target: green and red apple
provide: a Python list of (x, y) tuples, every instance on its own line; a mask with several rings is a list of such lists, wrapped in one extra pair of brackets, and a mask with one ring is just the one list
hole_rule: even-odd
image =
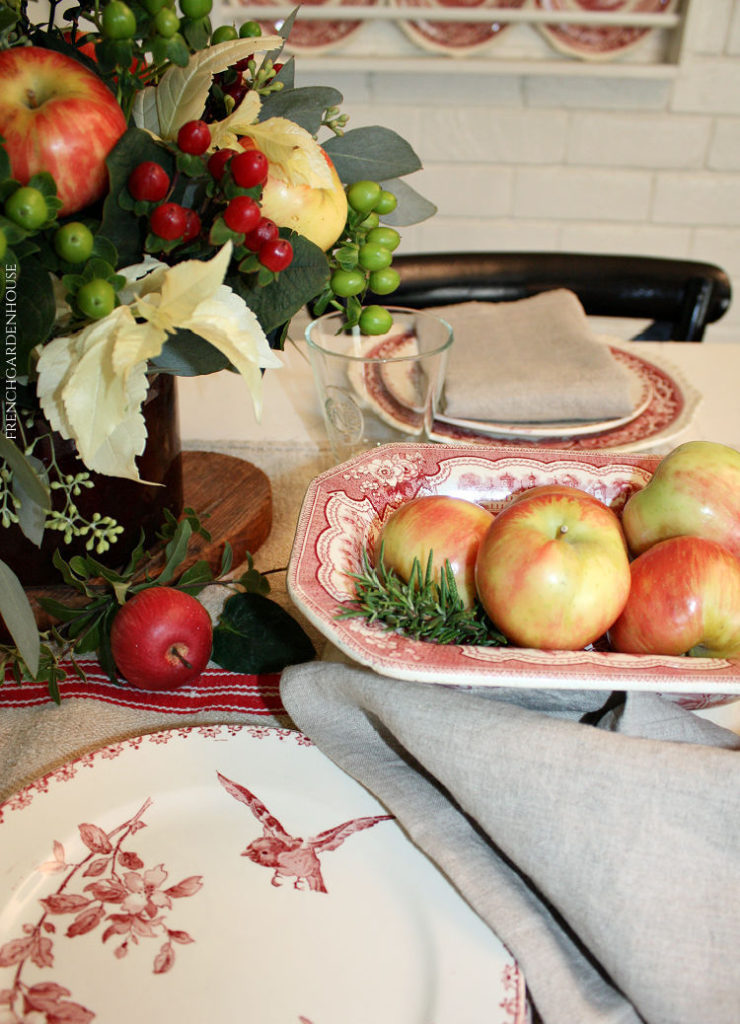
[(63, 217), (82, 209), (101, 198), (108, 189), (108, 176), (105, 159), (126, 128), (126, 119), (113, 94), (99, 77), (74, 59), (52, 50), (31, 46), (0, 50), (0, 132), (10, 160), (12, 177), (25, 185), (34, 174), (47, 170), (54, 178), (62, 205), (59, 215)]
[(597, 499), (579, 489), (554, 487), (521, 497), (503, 509), (495, 518), (479, 547), (475, 568), (476, 592), (487, 615), (512, 643), (522, 647), (573, 650), (583, 648), (603, 635), (623, 610), (630, 590), (630, 569), (626, 543), (617, 515)]
[(684, 536), (660, 541), (636, 558), (631, 565), (631, 588), (625, 607), (609, 631), (609, 640), (615, 650), (628, 653), (733, 658), (740, 657), (740, 560), (725, 547), (713, 541), (694, 536)]
[(475, 563), (480, 541), (493, 521), (493, 514), (478, 504), (462, 498), (440, 494), (421, 496), (404, 503), (392, 512), (382, 529), (377, 544), (377, 550), (383, 552), (383, 565), (406, 581), (410, 579), (415, 558), (424, 574), (431, 551), (434, 578), (437, 583), (448, 560), (461, 598), (465, 608), (472, 608), (475, 602)]
[(677, 536), (696, 536), (716, 541), (740, 558), (740, 452), (719, 442), (693, 441), (680, 445), (661, 461), (650, 481), (627, 500), (622, 515), (622, 524), (631, 553), (638, 555), (660, 541)]

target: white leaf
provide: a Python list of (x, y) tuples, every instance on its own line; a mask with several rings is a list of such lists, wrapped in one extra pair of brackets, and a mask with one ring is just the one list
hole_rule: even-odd
[(192, 56), (185, 68), (172, 65), (164, 74), (156, 90), (156, 99), (161, 138), (174, 140), (180, 127), (188, 121), (200, 118), (204, 109), (213, 75), (221, 72), (255, 52), (255, 44), (259, 43), (259, 52), (271, 51), (283, 46), (283, 40), (277, 36), (233, 40), (215, 45)]
[(137, 93), (134, 100), (132, 114), (135, 125), (139, 128), (145, 130), (158, 137), (161, 133), (157, 104), (157, 87), (149, 86)]

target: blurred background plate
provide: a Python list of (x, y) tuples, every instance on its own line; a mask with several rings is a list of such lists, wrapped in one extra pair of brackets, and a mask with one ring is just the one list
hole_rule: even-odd
[[(553, 23), (539, 26), (550, 43), (561, 52), (589, 60), (607, 60), (620, 55), (643, 39), (653, 29), (628, 26), (602, 26)], [(582, 10), (591, 13), (633, 13), (648, 14), (665, 13), (675, 6), (675, 0), (536, 0), (536, 6), (540, 9), (557, 12), (575, 12)]]
[(523, 7), (526, 0), (389, 0), (394, 6), (405, 8), (417, 8), (432, 11), (435, 7), (454, 8), (491, 8), (492, 13), (490, 22), (460, 22), (424, 20), (405, 21), (401, 23), (408, 36), (416, 43), (425, 49), (437, 52), (459, 54), (475, 50), (486, 45), (508, 26), (495, 20), (495, 9)]
[[(363, 26), (363, 22), (355, 20), (313, 21), (301, 18), (300, 10), (286, 45), (288, 50), (306, 53), (316, 53), (325, 51), (344, 42)], [(301, 7), (321, 5), (329, 2), (338, 7), (358, 6), (363, 7), (374, 6), (378, 0), (303, 0)], [(284, 19), (260, 20), (263, 32), (272, 34), (278, 31)], [(281, 6), (280, 0), (247, 0), (249, 7), (262, 6), (266, 7)]]

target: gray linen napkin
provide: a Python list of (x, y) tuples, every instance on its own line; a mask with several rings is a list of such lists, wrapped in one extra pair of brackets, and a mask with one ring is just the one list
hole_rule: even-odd
[(606, 345), (594, 335), (577, 295), (565, 289), (556, 289), (519, 301), (495, 303), (473, 302), (434, 308), (434, 312), (446, 319), (453, 327), (454, 341), (449, 354), (444, 390), (443, 414), (451, 417), (508, 422), (549, 422), (616, 418), (629, 414), (634, 407), (628, 371), (616, 361)]
[(285, 670), (280, 694), (295, 723), (335, 762), (374, 793), (398, 819), (411, 837), (441, 868), (515, 956), (523, 970), (530, 994), (545, 1024), (735, 1024), (740, 1020), (740, 818), (740, 737), (651, 694), (629, 694), (624, 708), (600, 713), (608, 693), (449, 688), (392, 680), (352, 666), (315, 662)]

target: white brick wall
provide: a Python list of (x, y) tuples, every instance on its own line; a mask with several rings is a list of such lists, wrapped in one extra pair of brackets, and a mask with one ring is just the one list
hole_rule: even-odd
[[(687, 32), (686, 55), (675, 79), (566, 75), (456, 73), (453, 59), (443, 73), (430, 74), (301, 72), (301, 58), (297, 60), (299, 85), (319, 81), (341, 89), (353, 127), (380, 122), (401, 131), (414, 145), (425, 166), (412, 183), (440, 207), (432, 221), (403, 231), (404, 252), (461, 249), (549, 249), (682, 256), (720, 263), (734, 280), (735, 302), (727, 316), (707, 333), (710, 340), (740, 343), (740, 0), (694, 0)], [(495, 45), (520, 47), (519, 37), (511, 28)], [(544, 47), (539, 40), (533, 60)]]

